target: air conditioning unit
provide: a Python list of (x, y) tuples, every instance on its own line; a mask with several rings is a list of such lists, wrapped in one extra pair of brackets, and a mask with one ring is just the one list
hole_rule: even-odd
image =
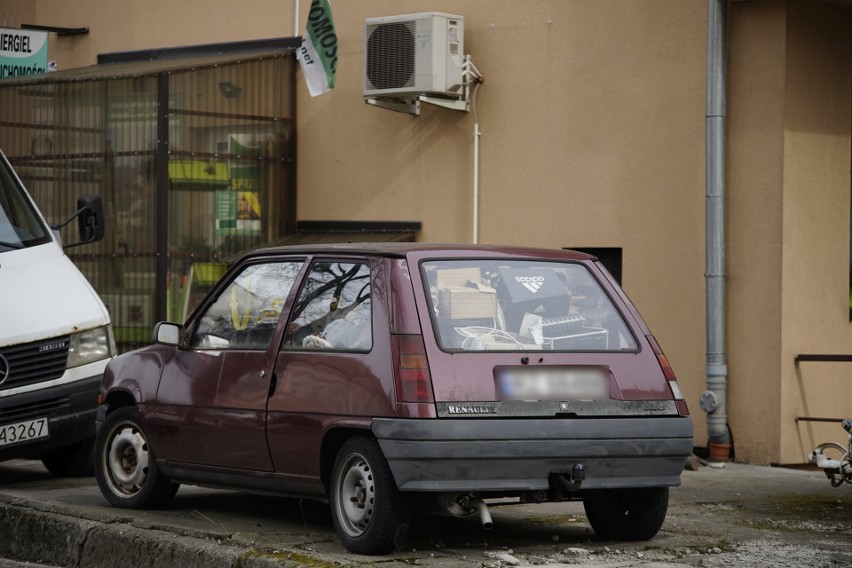
[(464, 62), (463, 17), (439, 12), (422, 13), (365, 19), (364, 71), (364, 97), (412, 98), (423, 94), (442, 97), (461, 98), (463, 91), (463, 66)]

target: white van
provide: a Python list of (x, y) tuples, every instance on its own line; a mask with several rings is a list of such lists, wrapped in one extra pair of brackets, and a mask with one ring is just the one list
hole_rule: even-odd
[[(66, 476), (90, 475), (92, 471), (92, 453), (99, 384), (106, 364), (116, 353), (108, 312), (90, 284), (64, 253), (57, 229), (49, 227), (4, 155), (0, 151), (0, 461), (17, 458), (40, 459), (52, 474)], [(70, 246), (94, 242), (103, 237), (103, 211), (100, 197), (89, 195), (78, 199), (78, 210), (65, 224), (77, 218), (81, 241)]]

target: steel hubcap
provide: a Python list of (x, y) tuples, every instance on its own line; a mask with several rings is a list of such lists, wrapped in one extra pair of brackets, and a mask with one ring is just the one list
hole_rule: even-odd
[(364, 458), (358, 455), (352, 455), (347, 461), (345, 467), (341, 468), (342, 473), (338, 488), (338, 507), (340, 519), (347, 533), (353, 536), (359, 536), (367, 530), (374, 511), (375, 489), (372, 471)]
[(106, 457), (109, 483), (118, 494), (133, 495), (142, 489), (146, 480), (149, 468), (149, 457), (147, 443), (141, 432), (137, 427), (130, 425), (122, 425), (116, 431), (116, 435), (112, 438)]

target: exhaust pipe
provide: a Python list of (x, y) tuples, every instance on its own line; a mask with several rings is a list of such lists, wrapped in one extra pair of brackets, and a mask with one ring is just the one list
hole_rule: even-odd
[(454, 516), (462, 518), (468, 518), (478, 514), (483, 529), (488, 530), (493, 527), (493, 521), (487, 506), (485, 502), (471, 494), (442, 494), (440, 498), (441, 502), (448, 512)]
[(490, 530), (493, 526), (493, 521), (487, 506), (482, 500), (477, 499), (474, 502), (480, 516), (481, 525), (484, 530)]

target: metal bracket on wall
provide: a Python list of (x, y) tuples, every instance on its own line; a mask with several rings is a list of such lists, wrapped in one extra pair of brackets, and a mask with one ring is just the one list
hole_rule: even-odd
[(70, 28), (64, 27), (47, 26), (32, 24), (21, 24), (20, 28), (24, 29), (42, 31), (57, 33), (58, 36), (76, 35), (89, 34), (89, 27)]
[(397, 98), (369, 97), (365, 98), (365, 103), (377, 107), (404, 113), (419, 115), (421, 102), (430, 104), (453, 110), (468, 112), (470, 108), (470, 102), (467, 97), (465, 88), (465, 96), (461, 99), (449, 99), (424, 95), (420, 95), (415, 98), (409, 99)]

